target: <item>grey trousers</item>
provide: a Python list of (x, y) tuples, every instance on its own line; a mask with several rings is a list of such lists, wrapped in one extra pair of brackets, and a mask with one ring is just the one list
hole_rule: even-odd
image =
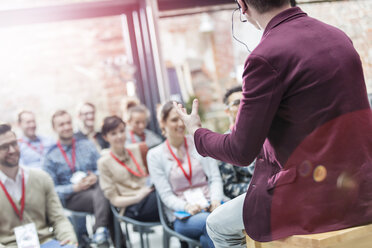
[(245, 193), (225, 203), (216, 209), (211, 213), (207, 219), (207, 225), (206, 225), (208, 234), (212, 240), (216, 248), (229, 248), (233, 247), (240, 248), (246, 247), (246, 243), (245, 236), (243, 232), (244, 228), (243, 219), (243, 205), (246, 193)]

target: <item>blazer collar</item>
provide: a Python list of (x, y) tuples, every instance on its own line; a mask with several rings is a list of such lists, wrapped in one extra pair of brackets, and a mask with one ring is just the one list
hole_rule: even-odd
[(299, 7), (293, 7), (283, 11), (271, 19), (267, 26), (266, 27), (263, 34), (263, 37), (272, 29), (284, 22), (290, 19), (296, 18), (300, 16), (304, 16), (307, 15), (306, 13), (302, 11)]

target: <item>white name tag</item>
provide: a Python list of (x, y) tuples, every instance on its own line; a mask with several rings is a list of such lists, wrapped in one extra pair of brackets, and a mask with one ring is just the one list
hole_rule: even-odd
[(76, 184), (80, 182), (81, 180), (87, 176), (87, 173), (86, 173), (82, 171), (76, 171), (72, 176), (70, 179), (70, 181), (72, 184)]
[(30, 223), (25, 225), (14, 228), (15, 235), (18, 248), (40, 248), (40, 245), (38, 236), (35, 225), (34, 223)]
[(189, 189), (187, 190), (183, 193), (186, 200), (189, 204), (196, 204), (200, 206), (202, 208), (206, 208), (210, 205), (209, 204), (202, 191), (200, 188), (196, 188), (192, 189)]

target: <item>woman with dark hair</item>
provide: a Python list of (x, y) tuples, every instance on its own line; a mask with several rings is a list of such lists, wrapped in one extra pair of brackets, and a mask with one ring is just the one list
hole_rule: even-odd
[[(160, 126), (167, 140), (149, 151), (147, 158), (151, 178), (161, 199), (166, 207), (166, 214), (169, 221), (173, 222), (175, 231), (194, 239), (200, 240), (202, 247), (214, 247), (212, 242), (207, 233), (206, 228), (206, 220), (210, 212), (211, 212), (219, 206), (223, 196), (222, 182), (216, 160), (208, 158), (204, 158), (197, 153), (192, 136), (185, 136), (185, 128), (184, 124), (177, 114), (173, 106), (172, 102), (168, 102), (161, 107), (158, 118)], [(182, 211), (187, 212), (187, 218), (177, 218), (177, 211)]]
[(121, 209), (121, 213), (128, 217), (141, 221), (150, 222), (159, 221), (158, 211), (156, 201), (156, 196), (153, 188), (148, 185), (149, 183), (145, 157), (147, 152), (147, 148), (145, 144), (135, 144), (125, 147), (125, 124), (122, 119), (116, 116), (105, 117), (102, 129), (102, 134), (105, 140), (110, 144), (110, 149), (102, 151), (102, 156), (98, 162), (98, 167), (100, 174), (100, 184), (105, 196), (110, 202), (114, 206)]

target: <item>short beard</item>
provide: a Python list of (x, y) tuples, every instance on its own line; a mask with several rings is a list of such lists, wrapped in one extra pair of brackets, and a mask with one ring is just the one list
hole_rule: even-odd
[(9, 167), (10, 168), (18, 166), (19, 160), (19, 158), (16, 163), (13, 164), (6, 161), (0, 161), (0, 164), (6, 167)]

